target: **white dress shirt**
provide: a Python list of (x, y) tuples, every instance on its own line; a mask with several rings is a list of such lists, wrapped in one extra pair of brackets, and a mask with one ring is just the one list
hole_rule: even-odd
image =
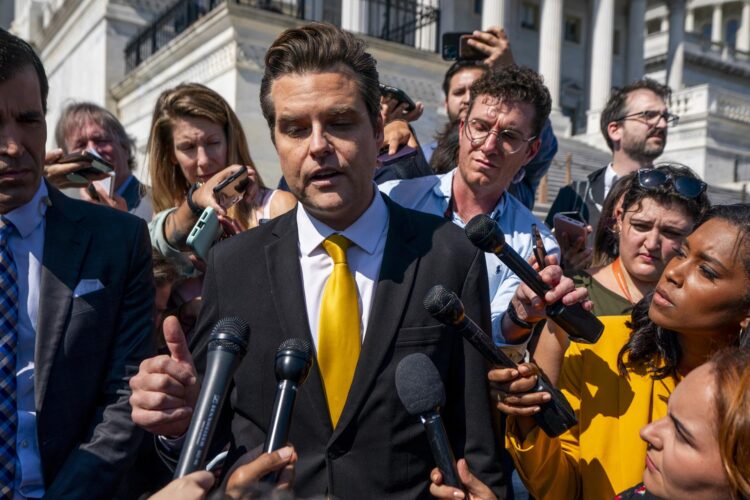
[(35, 370), (34, 359), (44, 242), (45, 220), (48, 198), (48, 191), (44, 181), (40, 185), (31, 201), (4, 215), (15, 226), (16, 230), (9, 238), (9, 245), (16, 267), (19, 299), (18, 310), (18, 339), (16, 355), (16, 374), (17, 380), (16, 397), (18, 420), (16, 440), (15, 499), (40, 498), (45, 494), (36, 428), (36, 414), (34, 392), (34, 378)]
[[(534, 243), (531, 233), (531, 225), (536, 224), (541, 234), (547, 253), (560, 256), (559, 246), (546, 225), (535, 217), (523, 204), (506, 191), (501, 197), (494, 209), (488, 215), (494, 219), (502, 230), (508, 243), (522, 258), (527, 259), (532, 255)], [(448, 209), (452, 192), (452, 184), (456, 169), (445, 174), (404, 180), (389, 181), (379, 185), (380, 190), (388, 195), (396, 202), (405, 207), (443, 217)], [(508, 269), (495, 254), (486, 253), (485, 256), (488, 275), (493, 336), (496, 344), (503, 347), (504, 351), (516, 361), (522, 360), (529, 339), (519, 344), (509, 344), (505, 339), (502, 332), (502, 318), (520, 282), (518, 276)], [(466, 223), (453, 211), (451, 221), (460, 227), (464, 227)]]
[[(361, 326), (361, 341), (364, 339), (383, 258), (389, 223), (389, 212), (383, 199), (373, 183), (375, 195), (368, 209), (351, 225), (339, 233), (354, 243), (347, 249), (347, 263), (354, 276), (357, 287)], [(309, 214), (302, 205), (298, 204), (297, 216), (299, 254), (308, 320), (311, 334), (317, 351), (318, 341), (319, 311), (325, 285), (333, 270), (333, 261), (322, 246), (322, 242), (329, 236), (338, 232)]]
[[(620, 177), (614, 169), (612, 163), (609, 163), (605, 171), (604, 184), (604, 198), (606, 198), (609, 193), (611, 189)], [(597, 205), (600, 210), (601, 212), (601, 206)]]

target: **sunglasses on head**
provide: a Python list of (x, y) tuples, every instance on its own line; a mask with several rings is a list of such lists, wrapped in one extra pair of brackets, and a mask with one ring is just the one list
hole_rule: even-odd
[(677, 193), (688, 198), (696, 198), (702, 194), (707, 188), (707, 184), (699, 179), (694, 177), (683, 175), (674, 175), (655, 169), (643, 169), (638, 171), (638, 179), (640, 186), (646, 189), (654, 189), (664, 185), (671, 181), (674, 188)]

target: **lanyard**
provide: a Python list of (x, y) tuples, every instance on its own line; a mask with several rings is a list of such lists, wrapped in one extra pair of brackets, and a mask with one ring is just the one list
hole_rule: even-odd
[(628, 301), (632, 304), (634, 303), (622, 269), (621, 265), (621, 261), (620, 256), (612, 262), (612, 271), (615, 279), (622, 293)]

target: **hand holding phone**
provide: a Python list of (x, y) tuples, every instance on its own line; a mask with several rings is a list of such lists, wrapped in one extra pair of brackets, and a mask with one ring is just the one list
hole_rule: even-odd
[(385, 85), (380, 82), (379, 86), (382, 96), (390, 97), (396, 100), (400, 104), (406, 104), (406, 111), (409, 112), (413, 111), (416, 107), (415, 102), (402, 90), (396, 87)]
[(213, 194), (218, 204), (226, 211), (242, 199), (249, 186), (250, 181), (248, 173), (246, 168), (241, 168), (233, 174), (222, 181), (213, 188)]
[(100, 156), (95, 150), (86, 150), (81, 152), (65, 155), (58, 160), (58, 163), (76, 163), (83, 164), (83, 167), (75, 170), (67, 174), (67, 178), (70, 182), (84, 184), (92, 181), (105, 179), (110, 174), (114, 172), (114, 167)]

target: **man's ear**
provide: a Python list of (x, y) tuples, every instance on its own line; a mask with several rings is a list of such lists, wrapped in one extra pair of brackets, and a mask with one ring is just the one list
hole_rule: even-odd
[(383, 113), (378, 113), (377, 119), (374, 125), (375, 138), (377, 143), (377, 147), (378, 151), (383, 147), (384, 143), (384, 122)]
[(610, 139), (613, 143), (618, 144), (622, 139), (622, 125), (620, 122), (612, 121), (607, 126), (607, 133)]
[(526, 156), (524, 161), (523, 166), (525, 166), (531, 161), (532, 161), (539, 151), (541, 146), (541, 138), (536, 138), (530, 145), (526, 152)]

